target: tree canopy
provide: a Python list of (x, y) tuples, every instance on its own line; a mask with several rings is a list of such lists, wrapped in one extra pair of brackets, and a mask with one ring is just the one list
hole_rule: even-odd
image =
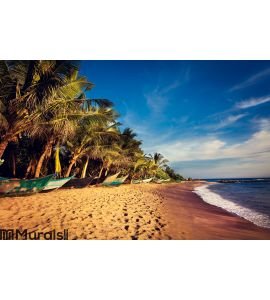
[(60, 176), (68, 176), (72, 174), (82, 178), (92, 176), (101, 180), (106, 176), (119, 172), (130, 177), (128, 179), (154, 177), (164, 179), (181, 180), (185, 179), (168, 166), (168, 160), (159, 153), (145, 155), (142, 149), (142, 142), (137, 137), (136, 133), (130, 128), (121, 129), (121, 125), (118, 121), (119, 115), (115, 109), (113, 103), (107, 99), (92, 99), (88, 97), (94, 85), (85, 77), (80, 75), (78, 62), (66, 61), (51, 61), (38, 60), (34, 61), (0, 61), (0, 175), (13, 177), (30, 178), (44, 176), (55, 172)]

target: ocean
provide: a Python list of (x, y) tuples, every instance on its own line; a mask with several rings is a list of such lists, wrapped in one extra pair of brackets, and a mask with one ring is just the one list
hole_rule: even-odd
[(259, 226), (263, 227), (270, 228), (270, 178), (238, 178), (236, 179), (226, 179), (227, 183), (219, 182), (225, 179), (212, 179), (206, 180), (212, 184), (207, 184), (196, 188), (195, 193), (199, 195), (206, 203), (217, 206), (246, 219)]

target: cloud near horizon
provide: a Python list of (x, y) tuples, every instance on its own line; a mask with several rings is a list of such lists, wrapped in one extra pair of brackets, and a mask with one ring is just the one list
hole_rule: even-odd
[[(256, 120), (259, 129), (247, 139), (240, 143), (228, 143), (224, 140), (217, 137), (210, 137), (206, 136), (201, 138), (181, 140), (175, 140), (170, 143), (163, 143), (153, 146), (149, 152), (159, 152), (169, 159), (170, 163), (177, 168), (177, 170), (185, 176), (206, 177), (216, 176), (219, 177), (226, 177), (225, 174), (235, 174), (235, 177), (242, 177), (246, 174), (257, 176), (256, 170), (258, 170), (266, 176), (270, 176), (270, 169), (266, 162), (270, 161), (270, 120), (266, 119)], [(204, 161), (211, 165), (211, 161), (223, 161), (222, 165), (215, 163), (211, 168), (211, 172), (208, 168), (203, 171), (200, 165)], [(193, 162), (193, 167), (189, 167), (187, 170), (183, 169), (182, 164), (184, 165), (189, 162)], [(194, 164), (197, 162), (197, 167)], [(248, 171), (251, 173), (244, 173)]]
[(182, 141), (175, 140), (169, 144), (161, 144), (153, 147), (157, 149), (171, 161), (181, 161), (204, 160), (216, 159), (233, 158), (253, 157), (253, 156), (258, 154), (263, 153), (270, 151), (270, 129), (262, 129), (253, 134), (250, 138), (241, 143), (228, 144), (227, 142), (219, 138), (213, 138), (205, 137), (194, 139)]

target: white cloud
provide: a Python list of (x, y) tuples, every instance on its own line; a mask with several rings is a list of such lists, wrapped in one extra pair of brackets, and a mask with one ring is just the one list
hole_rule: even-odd
[(219, 123), (211, 125), (206, 126), (207, 129), (211, 129), (215, 130), (223, 128), (229, 126), (233, 124), (244, 117), (248, 115), (246, 114), (240, 114), (236, 115), (231, 115), (224, 119), (219, 122)]
[(269, 102), (270, 100), (270, 96), (266, 96), (264, 97), (256, 98), (252, 98), (247, 100), (236, 103), (235, 107), (240, 109), (244, 109), (252, 107)]
[(270, 130), (270, 118), (257, 118), (253, 119), (253, 122), (262, 130)]
[(156, 151), (160, 152), (167, 158), (172, 162), (183, 161), (206, 160), (220, 159), (229, 158), (236, 158), (253, 157), (260, 156), (260, 154), (270, 152), (270, 130), (260, 130), (254, 134), (248, 139), (241, 143), (229, 144), (222, 140), (218, 138), (213, 138), (205, 137), (193, 139), (182, 141), (175, 141), (169, 144), (162, 144), (153, 146), (152, 152)]
[[(182, 85), (186, 83), (190, 80), (190, 70), (188, 67), (187, 69), (183, 71), (182, 75), (180, 75), (181, 78), (176, 80), (169, 84), (165, 86), (158, 85), (155, 89), (144, 94), (145, 99), (146, 97), (147, 104), (150, 109), (152, 114), (158, 116), (160, 116), (167, 106), (169, 102), (169, 98), (168, 94)], [(184, 102), (187, 99), (183, 99)]]
[(242, 159), (244, 160), (239, 159), (236, 164), (235, 160), (227, 160), (216, 162), (215, 164), (211, 164), (207, 167), (203, 166), (194, 164), (191, 166), (178, 164), (175, 168), (179, 173), (186, 177), (201, 178), (243, 178), (247, 177), (249, 178), (269, 177), (269, 164), (264, 162), (270, 159), (270, 158), (269, 155), (263, 159), (256, 159), (250, 160)]
[(270, 75), (270, 68), (269, 68), (253, 75), (246, 80), (234, 86), (229, 90), (230, 92), (242, 89), (250, 86), (255, 84), (265, 77), (269, 75)]
[(174, 90), (180, 86), (181, 82), (177, 80), (175, 81), (169, 85), (161, 88), (162, 87), (157, 87), (152, 91), (145, 94), (144, 97), (146, 98), (147, 104), (151, 111), (154, 115), (158, 115), (162, 113), (168, 104), (169, 100), (168, 95), (168, 93)]
[(160, 93), (156, 91), (155, 91), (148, 94), (145, 94), (145, 99), (146, 97), (147, 104), (153, 114), (159, 114), (164, 111), (164, 110), (168, 104), (168, 98)]

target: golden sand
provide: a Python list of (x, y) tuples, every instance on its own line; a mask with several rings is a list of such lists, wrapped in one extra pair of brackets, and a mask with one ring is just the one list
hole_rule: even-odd
[(58, 232), (68, 228), (69, 234), (69, 239), (171, 239), (166, 230), (167, 224), (164, 204), (161, 197), (157, 193), (153, 192), (150, 186), (144, 185), (124, 185), (116, 188), (98, 187), (94, 187), (79, 189), (64, 189), (48, 192), (50, 193), (40, 193), (30, 196), (24, 197), (0, 198), (0, 227), (7, 229), (11, 228), (31, 231), (44, 232), (56, 229)]
[(104, 187), (91, 187), (80, 189), (63, 189), (24, 197), (0, 198), (0, 228), (7, 229), (26, 229), (30, 232), (47, 232), (52, 230), (61, 231), (68, 228), (69, 234), (69, 239), (156, 239), (270, 239), (270, 230), (258, 227), (246, 220), (217, 207), (205, 203), (202, 199), (192, 192), (195, 186), (202, 183), (187, 182), (179, 184), (153, 184), (123, 185), (119, 187), (108, 188)]

